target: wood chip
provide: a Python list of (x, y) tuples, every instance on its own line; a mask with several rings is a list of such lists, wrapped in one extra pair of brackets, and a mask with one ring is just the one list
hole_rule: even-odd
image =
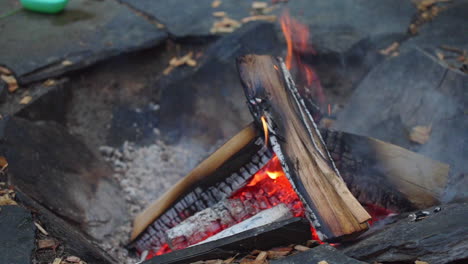
[(23, 104), (24, 105), (29, 104), (32, 100), (33, 98), (32, 97), (28, 95), (28, 96), (23, 97), (19, 102), (19, 104)]
[(248, 22), (261, 20), (262, 21), (275, 22), (277, 20), (277, 16), (273, 15), (256, 15), (254, 16), (246, 17), (241, 20), (242, 23), (248, 23)]
[(268, 7), (268, 3), (266, 2), (262, 2), (254, 1), (252, 4), (252, 9), (254, 9), (259, 10), (264, 9)]
[(49, 79), (47, 80), (42, 84), (47, 87), (53, 86), (57, 83), (56, 80), (52, 79)]
[(5, 82), (8, 84), (8, 89), (10, 93), (11, 93), (17, 90), (19, 87), (18, 83), (16, 79), (13, 75), (0, 75), (0, 78)]
[(204, 261), (204, 264), (223, 264), (223, 260), (219, 259), (214, 259), (216, 260), (208, 260)]
[(379, 53), (383, 55), (388, 56), (390, 55), (398, 49), (400, 44), (397, 42), (393, 42), (391, 45), (386, 48), (379, 51)]
[(316, 264), (328, 264), (328, 262), (324, 260), (321, 261)]
[(61, 264), (62, 260), (61, 258), (55, 258), (52, 264)]
[(292, 248), (288, 247), (282, 247), (280, 248), (275, 248), (268, 251), (268, 259), (278, 259), (288, 255), (292, 250)]
[(295, 250), (303, 252), (306, 251), (310, 250), (310, 248), (302, 245), (298, 245), (294, 246), (294, 248)]
[(235, 259), (235, 257), (230, 257), (232, 258), (229, 258), (225, 260), (224, 260), (223, 264), (231, 264)]
[(47, 236), (49, 235), (48, 233), (39, 223), (35, 222), (34, 223), (35, 225), (41, 233)]
[(78, 263), (82, 260), (78, 257), (74, 256), (68, 256), (66, 259), (67, 262), (76, 263)]
[(57, 242), (53, 239), (40, 239), (42, 240), (38, 240), (38, 247), (39, 249), (50, 248), (54, 249), (58, 246)]
[(416, 143), (423, 144), (427, 143), (429, 141), (431, 132), (432, 129), (430, 125), (428, 126), (417, 126), (413, 127), (410, 133), (409, 138), (411, 141)]
[(256, 258), (255, 261), (256, 264), (262, 264), (266, 261), (268, 254), (266, 251), (261, 251)]
[(8, 68), (1, 66), (0, 67), (0, 74), (8, 75), (12, 75), (12, 73)]
[(226, 12), (222, 11), (216, 11), (218, 12), (214, 12), (212, 13), (214, 17), (225, 17), (227, 15)]
[(214, 0), (211, 5), (213, 7), (211, 8), (216, 8), (220, 6), (222, 4), (221, 0)]
[(222, 20), (218, 21), (215, 21), (210, 31), (210, 32), (214, 34), (217, 33), (230, 33), (234, 31), (241, 26), (241, 23), (238, 21), (227, 17), (223, 17)]
[(63, 62), (62, 60), (62, 65), (65, 66), (69, 66), (73, 64), (73, 62), (69, 60), (64, 60)]
[(416, 260), (414, 263), (417, 264), (430, 264), (428, 262)]

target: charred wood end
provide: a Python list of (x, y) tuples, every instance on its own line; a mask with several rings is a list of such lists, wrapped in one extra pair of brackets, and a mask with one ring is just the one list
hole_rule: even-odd
[(270, 144), (278, 157), (288, 178), (305, 204), (309, 212), (309, 219), (321, 234), (323, 239), (335, 240), (359, 233), (367, 229), (367, 222), (371, 217), (350, 192), (338, 172), (315, 124), (287, 69), (281, 59), (263, 55), (247, 55), (237, 59), (238, 70), (250, 110), (257, 124), (261, 129), (261, 117), (266, 118), (271, 139)]

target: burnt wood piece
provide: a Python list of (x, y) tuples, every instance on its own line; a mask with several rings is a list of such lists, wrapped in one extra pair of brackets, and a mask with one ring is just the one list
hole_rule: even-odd
[(226, 198), (245, 185), (248, 179), (271, 159), (272, 155), (271, 151), (263, 147), (264, 143), (261, 138), (257, 138), (257, 133), (253, 125), (249, 125), (214, 153), (180, 181), (157, 201), (149, 207), (135, 219), (132, 237), (133, 243), (128, 247), (135, 248), (141, 252), (145, 250), (157, 248), (166, 243), (164, 233), (185, 219), (200, 211), (210, 207)]
[(64, 248), (64, 253), (66, 254), (79, 256), (80, 258), (88, 263), (94, 263), (111, 264), (118, 262), (110, 256), (98, 246), (95, 242), (91, 240), (76, 227), (71, 225), (59, 217), (54, 213), (41, 205), (33, 199), (18, 189), (16, 191), (16, 196), (20, 203), (32, 212), (34, 217), (38, 220), (48, 233), (57, 239)]
[(371, 263), (413, 263), (417, 260), (440, 264), (451, 263), (467, 263), (468, 259), (468, 230), (466, 227), (466, 220), (468, 217), (468, 203), (460, 203), (458, 204), (449, 204), (441, 206), (441, 210), (437, 212), (436, 208), (430, 208), (426, 210), (430, 214), (426, 217), (418, 221), (414, 221), (406, 214), (396, 217), (399, 219), (393, 223), (386, 226), (378, 233), (370, 236), (342, 250), (346, 255)]
[(237, 234), (220, 240), (209, 242), (184, 249), (165, 254), (160, 256), (156, 256), (142, 263), (147, 264), (176, 264), (191, 263), (199, 260), (214, 259), (224, 259), (238, 254), (249, 252), (253, 249), (266, 250), (274, 247), (285, 246), (291, 244), (299, 244), (311, 239), (311, 232), (303, 232), (310, 229), (310, 225), (307, 220), (300, 218), (293, 218), (274, 223)]
[(319, 132), (312, 118), (296, 88), (290, 75), (281, 59), (263, 55), (246, 55), (238, 59), (237, 63), (239, 72), (250, 109), (256, 122), (261, 125), (261, 119), (265, 118), (268, 125), (272, 148), (280, 160), (286, 175), (304, 202), (308, 210), (308, 217), (318, 231), (320, 238), (328, 241), (337, 240), (365, 231), (368, 227), (367, 222), (371, 217), (350, 192), (337, 170), (327, 150)]
[(439, 204), (443, 195), (446, 186), (449, 173), (449, 165), (429, 159), (421, 155), (391, 144), (372, 138), (344, 132), (321, 129), (321, 133), (333, 160), (341, 174), (348, 187), (361, 204), (373, 204), (397, 212), (404, 212), (416, 209), (422, 209)]
[[(257, 200), (254, 198), (243, 201), (240, 199), (227, 199), (218, 203), (214, 206), (201, 211), (190, 217), (173, 228), (167, 231), (167, 242), (172, 250), (182, 249), (192, 245), (203, 241), (208, 237), (218, 233), (221, 231), (233, 226), (238, 223), (248, 219), (254, 216), (259, 218), (259, 213), (267, 209), (271, 206), (267, 205), (264, 200)], [(292, 214), (286, 205), (282, 204), (275, 207), (276, 209), (270, 208), (271, 216), (275, 212), (282, 213), (287, 212), (287, 218), (291, 218)], [(272, 223), (278, 218), (270, 217)]]

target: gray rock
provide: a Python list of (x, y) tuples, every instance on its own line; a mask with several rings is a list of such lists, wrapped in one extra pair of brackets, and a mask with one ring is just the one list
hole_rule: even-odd
[(34, 123), (23, 119), (12, 117), (4, 117), (1, 121), (1, 135), (0, 150), (9, 162), (9, 176), (13, 185), (57, 215), (79, 226), (82, 231), (98, 239), (102, 239), (106, 235), (112, 232), (128, 219), (124, 200), (120, 193), (120, 188), (110, 177), (112, 172), (105, 162), (98, 158), (79, 140), (70, 134), (61, 126), (53, 122), (42, 122)]
[(35, 247), (35, 229), (32, 217), (30, 212), (18, 206), (0, 206), (0, 263), (5, 264), (27, 264), (31, 263), (32, 254)]
[[(3, 38), (0, 42), (0, 50), (2, 50), (1, 62), (14, 71), (22, 83), (29, 82), (58, 75), (71, 70), (75, 70), (89, 65), (101, 60), (124, 53), (156, 45), (165, 39), (167, 34), (148, 21), (127, 8), (111, 0), (96, 1), (82, 0), (76, 0), (69, 3), (64, 12), (56, 15), (46, 15), (23, 10), (0, 20), (0, 26)], [(0, 10), (11, 10), (17, 7), (13, 1), (1, 1)]]
[(463, 203), (461, 204), (453, 204), (442, 206), (442, 210), (438, 213), (434, 213), (433, 208), (427, 211), (431, 213), (428, 217), (419, 221), (414, 221), (407, 217), (385, 227), (381, 232), (368, 237), (349, 247), (344, 249), (342, 252), (351, 257), (372, 263), (374, 262), (391, 263), (405, 263), (417, 260), (440, 264), (451, 263), (462, 263), (461, 261), (468, 259), (468, 230), (466, 227), (466, 220), (468, 216), (468, 204)]
[(308, 25), (310, 29), (310, 41), (317, 50), (322, 53), (343, 53), (349, 50), (360, 42), (379, 36), (397, 34), (401, 35), (405, 34), (412, 18), (415, 13), (415, 8), (410, 1), (400, 0), (396, 1), (390, 0), (380, 0), (376, 1), (368, 0), (357, 0), (347, 1), (335, 0), (323, 1), (295, 0), (289, 2), (287, 5), (292, 16), (298, 19), (299, 21)]
[(279, 260), (275, 260), (270, 262), (272, 264), (316, 264), (321, 261), (325, 261), (331, 264), (362, 264), (366, 263), (348, 257), (331, 246), (327, 244), (324, 244), (304, 252), (299, 253)]
[(224, 0), (218, 8), (212, 8), (213, 0), (199, 0), (195, 1), (177, 0), (161, 0), (157, 1), (149, 0), (120, 0), (123, 2), (148, 15), (166, 26), (167, 30), (176, 37), (185, 37), (206, 36), (211, 35), (210, 30), (213, 24), (217, 19), (211, 14), (216, 11), (225, 11), (229, 17), (237, 20), (249, 16), (249, 12), (251, 7), (252, 1)]

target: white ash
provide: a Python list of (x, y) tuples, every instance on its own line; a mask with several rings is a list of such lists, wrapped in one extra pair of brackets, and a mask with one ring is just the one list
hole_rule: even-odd
[[(136, 256), (129, 256), (127, 250), (123, 248), (128, 242), (131, 231), (131, 221), (152, 202), (158, 198), (207, 156), (211, 150), (203, 150), (199, 147), (187, 144), (172, 145), (168, 145), (161, 141), (157, 141), (156, 143), (148, 146), (137, 146), (133, 143), (125, 142), (120, 149), (104, 146), (100, 147), (100, 151), (105, 160), (109, 162), (115, 172), (113, 176), (121, 186), (124, 197), (127, 203), (130, 216), (129, 222), (111, 235), (101, 246), (121, 263), (137, 263), (140, 259)], [(212, 149), (214, 149), (220, 144), (216, 144)]]

